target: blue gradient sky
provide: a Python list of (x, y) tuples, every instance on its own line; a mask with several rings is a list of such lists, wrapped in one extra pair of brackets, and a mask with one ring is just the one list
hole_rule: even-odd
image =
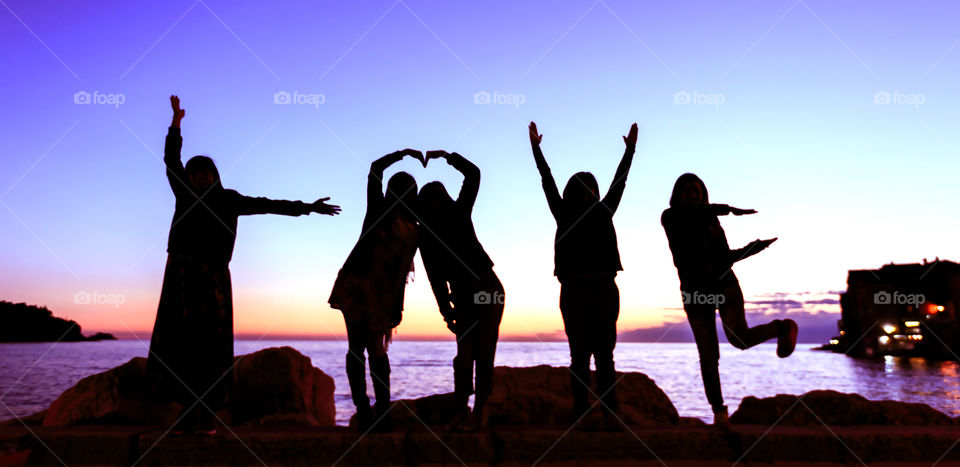
[[(590, 170), (607, 186), (624, 147), (621, 138), (633, 121), (641, 127), (638, 151), (616, 222), (624, 268), (618, 280), (622, 291), (621, 330), (657, 326), (681, 317), (677, 278), (659, 219), (677, 175), (691, 170), (705, 179), (713, 201), (759, 210), (760, 215), (722, 220), (732, 247), (775, 235), (781, 239), (767, 251), (736, 267), (747, 298), (777, 294), (818, 297), (845, 288), (846, 270), (939, 257), (956, 259), (955, 175), (957, 168), (960, 53), (956, 28), (960, 7), (947, 3), (789, 1), (645, 3), (615, 1), (454, 3), (413, 1), (273, 3), (177, 0), (155, 5), (125, 2), (72, 3), (5, 0), (0, 11), (0, 61), (3, 154), (0, 170), (0, 299), (49, 305), (57, 314), (78, 320), (86, 330), (150, 331), (159, 294), (173, 201), (159, 156), (170, 117), (168, 95), (178, 93), (186, 110), (184, 156), (205, 153), (217, 160), (225, 185), (248, 195), (310, 200), (329, 195), (345, 209), (340, 217), (254, 217), (241, 219), (232, 267), (238, 334), (341, 334), (342, 318), (325, 303), (336, 272), (360, 233), (366, 168), (378, 156), (404, 147), (456, 150), (480, 165), (484, 179), (473, 219), (507, 289), (504, 335), (552, 334), (563, 327), (557, 309), (559, 286), (551, 274), (554, 224), (545, 203), (527, 140), (525, 124), (535, 119), (544, 135), (543, 149), (560, 184), (576, 171)], [(444, 335), (445, 331), (418, 258), (418, 278), (410, 287), (400, 336)], [(462, 178), (441, 162), (423, 170), (406, 161), (396, 167), (411, 171), (421, 184), (440, 179), (455, 193)], [(324, 95), (322, 106), (274, 104), (277, 91)], [(124, 95), (122, 105), (73, 104), (77, 91)], [(523, 96), (520, 106), (474, 103), (477, 91)], [(123, 304), (76, 304), (77, 291), (122, 297)], [(723, 100), (721, 105), (675, 103), (678, 91)], [(837, 311), (835, 306), (814, 305), (799, 311)], [(878, 92), (890, 93), (892, 104), (877, 104)]]

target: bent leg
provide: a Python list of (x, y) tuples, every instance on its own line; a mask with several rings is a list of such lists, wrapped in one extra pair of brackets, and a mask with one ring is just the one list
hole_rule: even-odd
[(782, 330), (782, 322), (777, 320), (750, 328), (745, 319), (744, 299), (739, 283), (735, 280), (721, 289), (725, 301), (718, 306), (724, 331), (729, 342), (735, 347), (742, 350), (753, 347), (761, 343), (779, 336)]

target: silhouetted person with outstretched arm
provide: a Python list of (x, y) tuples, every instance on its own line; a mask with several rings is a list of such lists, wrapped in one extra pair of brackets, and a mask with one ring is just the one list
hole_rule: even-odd
[(661, 219), (679, 276), (685, 311), (694, 334), (700, 358), (701, 371), (706, 395), (715, 415), (714, 424), (722, 427), (729, 426), (728, 411), (723, 402), (719, 373), (719, 347), (716, 326), (716, 312), (718, 308), (725, 333), (730, 343), (740, 349), (747, 349), (770, 339), (778, 338), (777, 355), (783, 359), (792, 353), (796, 345), (797, 325), (793, 320), (778, 320), (753, 327), (748, 326), (745, 317), (744, 300), (738, 280), (732, 269), (734, 263), (760, 252), (777, 239), (756, 240), (737, 250), (731, 250), (717, 216), (730, 214), (739, 215), (755, 214), (756, 210), (744, 210), (721, 204), (710, 204), (706, 187), (700, 178), (693, 174), (687, 173), (679, 177), (674, 186), (670, 201), (670, 207), (663, 212)]
[(147, 374), (157, 399), (182, 403), (184, 411), (173, 429), (177, 433), (186, 431), (210, 434), (215, 433), (214, 413), (222, 407), (229, 384), (232, 380), (233, 352), (233, 313), (231, 280), (228, 266), (234, 248), (238, 215), (279, 214), (297, 216), (313, 213), (336, 215), (341, 211), (338, 206), (325, 204), (329, 197), (310, 203), (249, 197), (223, 187), (214, 160), (205, 156), (193, 156), (184, 167), (181, 161), (181, 145), (180, 123), (185, 115), (177, 96), (171, 96), (173, 119), (166, 139), (164, 155), (167, 179), (175, 197), (175, 209), (168, 240), (168, 254), (159, 304), (148, 357)]
[(538, 132), (535, 123), (531, 122), (528, 130), (533, 153), (550, 210), (557, 223), (555, 242), (555, 274), (561, 284), (560, 308), (571, 353), (571, 384), (574, 400), (574, 418), (579, 419), (590, 407), (587, 396), (590, 384), (590, 356), (594, 357), (597, 376), (597, 393), (602, 403), (608, 428), (615, 429), (619, 427), (616, 417), (618, 410), (615, 387), (615, 372), (613, 356), (617, 335), (616, 324), (619, 313), (619, 290), (615, 281), (616, 274), (622, 270), (613, 219), (622, 197), (635, 150), (638, 132), (637, 124), (633, 124), (624, 140), (626, 147), (607, 194), (601, 198), (596, 178), (590, 172), (580, 172), (573, 175), (566, 185), (562, 197), (540, 147), (542, 136)]
[[(349, 348), (346, 358), (346, 369), (353, 401), (357, 409), (357, 427), (362, 432), (375, 431), (384, 432), (393, 430), (389, 415), (390, 403), (390, 367), (387, 351), (392, 329), (401, 323), (406, 280), (412, 268), (418, 240), (418, 224), (413, 208), (416, 201), (418, 188), (415, 179), (404, 171), (391, 176), (384, 195), (382, 181), (384, 172), (388, 167), (406, 157), (412, 157), (424, 163), (422, 152), (407, 149), (383, 156), (371, 164), (367, 182), (367, 205), (360, 238), (341, 268), (329, 299), (330, 306), (341, 311), (345, 321)], [(365, 351), (369, 356), (370, 372), (376, 399), (375, 407), (371, 409), (366, 390), (366, 366)]]
[[(493, 263), (478, 240), (471, 217), (480, 186), (480, 171), (478, 167), (459, 154), (442, 151), (428, 151), (425, 159), (441, 158), (464, 175), (464, 180), (458, 197), (454, 201), (440, 182), (430, 182), (421, 189), (418, 202), (421, 222), (420, 254), (440, 311), (449, 329), (457, 335), (457, 354), (454, 360), (454, 381), (457, 409), (449, 426), (452, 430), (471, 431), (486, 425), (486, 401), (491, 392), (495, 353), (504, 306), (504, 289), (493, 269)], [(473, 413), (469, 412), (468, 399), (473, 390), (474, 363), (476, 367), (476, 395)]]

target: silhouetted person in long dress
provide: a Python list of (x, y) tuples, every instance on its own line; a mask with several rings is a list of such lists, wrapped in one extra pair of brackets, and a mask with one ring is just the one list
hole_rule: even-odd
[(540, 148), (541, 137), (534, 122), (530, 122), (529, 131), (530, 142), (550, 210), (557, 223), (555, 242), (555, 274), (561, 284), (560, 308), (571, 353), (571, 384), (574, 400), (574, 417), (579, 418), (589, 409), (588, 394), (591, 376), (589, 367), (591, 354), (595, 360), (598, 392), (609, 428), (618, 427), (614, 418), (618, 409), (615, 390), (615, 372), (613, 354), (616, 342), (616, 324), (619, 313), (619, 290), (615, 281), (616, 273), (622, 270), (613, 220), (613, 216), (620, 203), (635, 150), (638, 131), (637, 125), (633, 124), (624, 140), (626, 147), (607, 194), (601, 198), (595, 177), (590, 172), (580, 172), (573, 175), (568, 182), (561, 197), (554, 179)]
[(718, 308), (725, 333), (730, 343), (740, 349), (747, 349), (770, 339), (778, 338), (777, 354), (782, 358), (789, 356), (795, 348), (798, 325), (792, 320), (779, 320), (749, 328), (745, 318), (744, 300), (738, 280), (731, 268), (734, 263), (760, 252), (777, 239), (755, 240), (739, 250), (731, 250), (717, 216), (732, 214), (737, 216), (757, 213), (755, 210), (744, 210), (721, 204), (710, 204), (706, 187), (700, 178), (689, 172), (679, 177), (674, 186), (670, 201), (670, 207), (663, 212), (661, 219), (679, 276), (685, 311), (694, 334), (700, 358), (701, 371), (706, 395), (715, 415), (714, 424), (720, 426), (729, 426), (727, 407), (723, 403), (719, 373), (719, 347), (716, 326), (716, 312)]
[(171, 96), (173, 119), (166, 139), (164, 157), (167, 177), (176, 201), (168, 242), (168, 255), (156, 320), (151, 340), (146, 372), (157, 399), (182, 403), (184, 411), (174, 431), (196, 431), (208, 434), (215, 432), (214, 413), (223, 405), (228, 385), (232, 381), (233, 349), (233, 314), (230, 272), (228, 266), (234, 248), (238, 215), (279, 214), (298, 216), (314, 212), (329, 215), (339, 214), (340, 207), (324, 203), (330, 198), (323, 198), (311, 204), (301, 202), (248, 197), (223, 187), (215, 163), (207, 156), (194, 156), (184, 166), (181, 162), (181, 145), (180, 122), (185, 114), (177, 96)]
[[(442, 151), (428, 151), (425, 159), (441, 158), (464, 175), (464, 181), (458, 197), (454, 201), (440, 182), (431, 182), (422, 188), (419, 195), (419, 208), (421, 225), (420, 254), (440, 311), (449, 329), (457, 335), (457, 354), (454, 360), (454, 384), (458, 410), (450, 424), (451, 429), (470, 431), (486, 425), (486, 401), (491, 392), (495, 353), (504, 306), (504, 289), (493, 269), (493, 263), (478, 240), (471, 217), (479, 189), (481, 174), (479, 168), (459, 154)], [(476, 365), (476, 395), (473, 413), (469, 412), (468, 399), (473, 390), (474, 365)]]
[[(340, 270), (329, 300), (330, 306), (342, 312), (347, 330), (349, 351), (346, 356), (346, 369), (353, 401), (357, 409), (357, 423), (360, 431), (390, 431), (392, 427), (388, 413), (390, 408), (390, 369), (387, 349), (392, 329), (399, 325), (402, 318), (405, 284), (417, 249), (418, 225), (413, 208), (416, 201), (418, 188), (415, 179), (404, 171), (391, 176), (384, 195), (382, 179), (386, 169), (406, 156), (412, 157), (423, 163), (423, 155), (418, 151), (407, 149), (383, 156), (371, 164), (367, 184), (367, 206), (360, 238)], [(370, 372), (376, 399), (375, 407), (371, 409), (366, 390), (366, 366), (365, 351), (369, 356)]]

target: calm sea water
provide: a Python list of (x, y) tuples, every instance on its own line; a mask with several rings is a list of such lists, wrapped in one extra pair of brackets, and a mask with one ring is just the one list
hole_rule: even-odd
[[(925, 403), (955, 417), (960, 415), (960, 364), (894, 357), (874, 360), (858, 360), (834, 353), (814, 351), (809, 346), (801, 347), (789, 359), (777, 359), (774, 344), (765, 344), (744, 352), (722, 343), (721, 374), (725, 399), (733, 412), (746, 395), (762, 397), (780, 394), (799, 394), (816, 389), (829, 389), (860, 394), (870, 399), (886, 399)], [(62, 392), (86, 376), (107, 370), (138, 356), (147, 356), (147, 343), (134, 340), (74, 343), (0, 344), (0, 420), (31, 414), (44, 409)], [(671, 399), (682, 416), (698, 417), (710, 421), (712, 415), (702, 390), (695, 344), (619, 343), (614, 357), (619, 371), (641, 371), (652, 377)], [(393, 398), (412, 398), (453, 391), (452, 359), (456, 353), (454, 342), (413, 342), (397, 341), (390, 348)], [(336, 341), (264, 341), (236, 341), (235, 350), (238, 355), (269, 347), (292, 346), (311, 358), (314, 365), (336, 379), (337, 424), (346, 424), (353, 411), (343, 364), (347, 344)], [(567, 343), (519, 343), (505, 342), (498, 345), (496, 365), (531, 366), (541, 364), (564, 366), (568, 364)]]

